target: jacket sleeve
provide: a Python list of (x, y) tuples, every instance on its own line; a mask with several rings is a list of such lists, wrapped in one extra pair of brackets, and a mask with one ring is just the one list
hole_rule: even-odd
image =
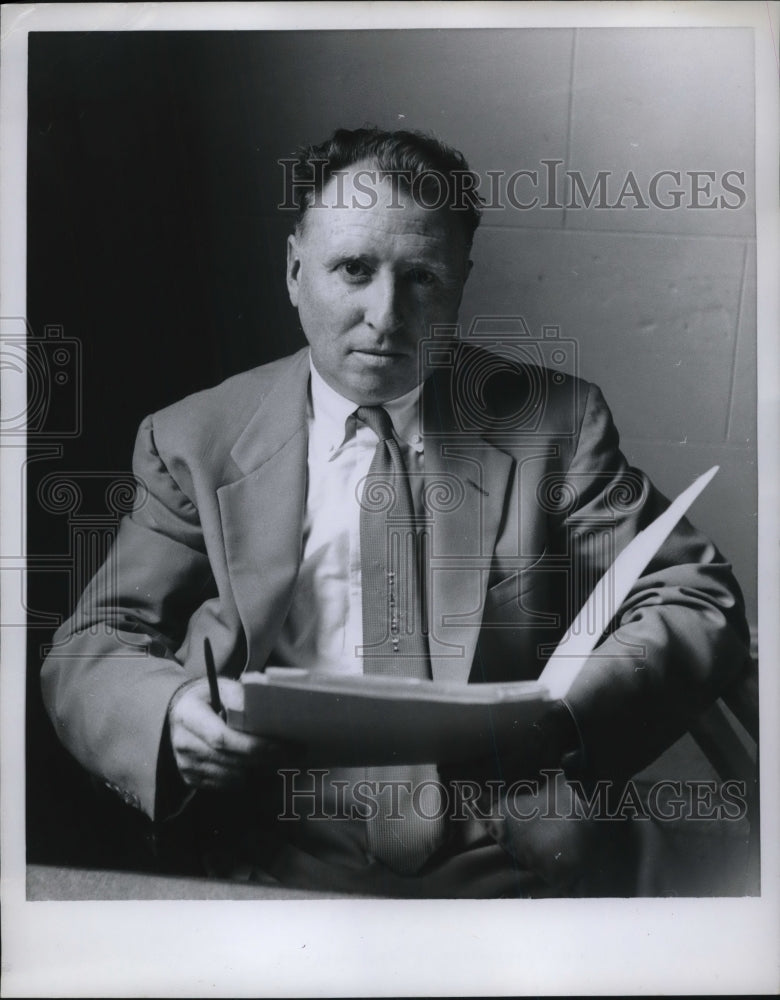
[[(565, 699), (579, 727), (584, 750), (586, 774), (626, 778), (651, 762), (689, 728), (694, 719), (748, 664), (749, 637), (741, 593), (730, 567), (713, 544), (683, 519), (649, 564), (610, 623), (595, 623), (605, 632)], [(568, 510), (558, 524), (556, 543), (569, 551), (574, 569), (570, 594), (572, 616), (579, 609), (593, 585), (627, 543), (665, 509), (669, 503), (638, 470), (630, 468), (619, 449), (618, 435), (600, 390), (590, 386), (578, 441), (564, 481)]]
[(57, 630), (41, 673), (43, 699), (61, 741), (87, 770), (102, 780), (126, 801), (155, 818), (158, 793), (158, 757), (167, 722), (167, 709), (173, 695), (189, 678), (176, 654), (190, 618), (213, 585), (197, 511), (191, 500), (182, 492), (156, 449), (152, 418), (147, 418), (139, 429), (132, 466), (137, 482), (135, 510), (122, 521), (112, 550), (83, 595), (72, 617)]

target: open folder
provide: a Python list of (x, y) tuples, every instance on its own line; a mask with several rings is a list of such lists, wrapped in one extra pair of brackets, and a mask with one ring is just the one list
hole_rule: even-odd
[(697, 479), (662, 514), (630, 542), (599, 581), (536, 681), (478, 684), (461, 684), (382, 676), (340, 676), (290, 668), (268, 668), (262, 673), (245, 673), (242, 678), (245, 699), (243, 711), (228, 711), (227, 723), (237, 729), (301, 745), (306, 762), (313, 766), (367, 766), (397, 763), (449, 762), (486, 756), (516, 744), (518, 734), (542, 715), (551, 700), (564, 698), (602, 633), (586, 628), (586, 622), (610, 622), (639, 576), (695, 499), (718, 471), (717, 465)]

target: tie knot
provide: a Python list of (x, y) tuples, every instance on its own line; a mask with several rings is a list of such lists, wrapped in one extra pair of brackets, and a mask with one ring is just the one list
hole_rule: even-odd
[(380, 406), (361, 406), (356, 411), (356, 416), (369, 427), (376, 435), (381, 442), (393, 438), (393, 426), (391, 418), (385, 409)]

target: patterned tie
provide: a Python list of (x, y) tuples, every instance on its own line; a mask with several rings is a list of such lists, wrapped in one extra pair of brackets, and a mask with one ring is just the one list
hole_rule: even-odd
[[(426, 535), (418, 534), (409, 480), (388, 413), (381, 407), (359, 407), (355, 415), (374, 431), (379, 440), (361, 495), (360, 528), (364, 657), (364, 673), (431, 679), (426, 620), (422, 592), (424, 577), (421, 544)], [(437, 791), (429, 782), (438, 784), (438, 771), (433, 764), (366, 769), (367, 780), (392, 782), (398, 792), (387, 788), (377, 799), (381, 814), (367, 822), (367, 838), (370, 854), (403, 875), (417, 872), (441, 843), (446, 832)], [(388, 817), (396, 797), (404, 816), (394, 809), (395, 819)], [(406, 789), (407, 784), (414, 791), (410, 800)]]

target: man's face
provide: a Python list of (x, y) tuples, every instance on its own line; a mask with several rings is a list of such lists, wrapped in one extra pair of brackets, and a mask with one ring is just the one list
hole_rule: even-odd
[[(392, 188), (390, 182), (357, 177), (360, 188), (354, 186), (356, 172), (377, 169), (368, 162), (352, 166), (343, 178), (332, 178), (322, 191), (323, 206), (308, 209), (302, 230), (288, 240), (287, 281), (291, 302), (296, 307), (318, 371), (332, 389), (361, 405), (376, 405), (392, 400), (412, 389), (426, 374), (419, 371), (417, 344), (430, 334), (431, 325), (455, 323), (470, 263), (462, 224), (446, 209), (434, 212), (417, 205), (411, 195)], [(364, 190), (368, 185), (377, 198), (371, 200)]]

